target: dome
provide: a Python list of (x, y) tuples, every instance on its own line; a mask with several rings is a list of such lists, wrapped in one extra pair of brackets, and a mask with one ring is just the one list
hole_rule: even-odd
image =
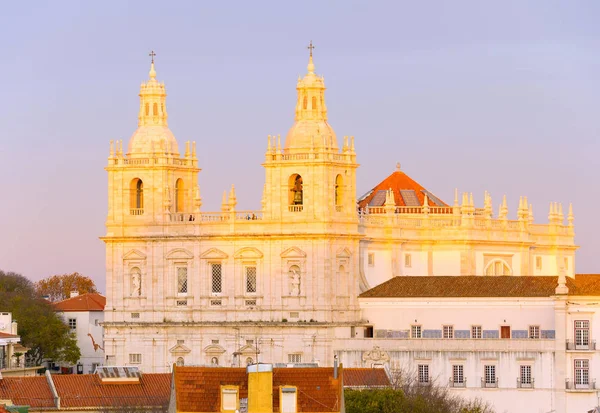
[(175, 137), (167, 126), (160, 126), (139, 126), (130, 139), (128, 149), (128, 155), (132, 154), (137, 155), (143, 154), (164, 153), (179, 155), (177, 142)]
[(328, 124), (326, 120), (311, 120), (305, 119), (303, 120), (297, 120), (290, 129), (286, 137), (284, 149), (289, 150), (299, 150), (308, 151), (312, 148), (323, 148), (337, 151), (338, 148), (336, 135), (332, 127)]

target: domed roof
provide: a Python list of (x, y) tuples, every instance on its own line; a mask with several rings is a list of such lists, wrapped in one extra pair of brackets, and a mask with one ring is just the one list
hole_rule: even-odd
[(286, 137), (284, 149), (289, 150), (309, 150), (312, 148), (324, 148), (337, 151), (338, 148), (336, 135), (332, 127), (328, 124), (326, 120), (309, 120), (303, 119), (295, 122), (290, 129)]
[(130, 139), (128, 147), (128, 155), (131, 154), (139, 155), (141, 154), (166, 153), (178, 155), (178, 146), (176, 138), (167, 126), (158, 126), (140, 126), (133, 134)]

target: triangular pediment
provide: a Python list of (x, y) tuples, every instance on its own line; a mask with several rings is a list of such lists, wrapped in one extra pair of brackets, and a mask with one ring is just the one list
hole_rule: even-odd
[(176, 259), (184, 259), (186, 260), (193, 259), (193, 253), (185, 249), (181, 248), (177, 249), (175, 249), (169, 252), (166, 256), (166, 258), (171, 260)]
[(146, 254), (145, 254), (140, 251), (136, 249), (133, 249), (129, 251), (123, 256), (123, 260), (145, 260), (146, 258)]
[(210, 249), (206, 251), (200, 255), (200, 258), (205, 259), (227, 259), (228, 255), (224, 252), (216, 248), (210, 248)]
[(338, 250), (336, 256), (338, 258), (350, 258), (351, 256), (351, 252), (346, 248), (342, 248)]
[(306, 253), (300, 249), (296, 247), (291, 247), (284, 251), (281, 255), (282, 258), (304, 258), (306, 257)]
[(170, 349), (169, 348), (169, 352), (173, 354), (186, 354), (191, 352), (191, 350), (189, 348), (182, 344), (178, 344)]
[(234, 258), (239, 259), (252, 258), (256, 259), (264, 257), (263, 256), (262, 252), (255, 248), (251, 247), (248, 247), (237, 250), (234, 255)]
[(217, 354), (220, 354), (225, 353), (226, 350), (221, 346), (220, 345), (212, 344), (203, 349), (205, 353)]
[(260, 353), (255, 346), (251, 345), (246, 345), (242, 347), (241, 347), (238, 352), (244, 354), (255, 354)]

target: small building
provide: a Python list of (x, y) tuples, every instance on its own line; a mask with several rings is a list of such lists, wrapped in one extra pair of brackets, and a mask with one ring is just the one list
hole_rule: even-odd
[(76, 334), (77, 342), (79, 348), (81, 352), (81, 358), (78, 364), (77, 373), (81, 374), (86, 373), (94, 373), (96, 368), (104, 364), (104, 336), (102, 324), (104, 320), (104, 309), (106, 301), (105, 297), (96, 293), (88, 293), (80, 295), (76, 292), (72, 292), (70, 298), (59, 302), (55, 304), (56, 311), (63, 314), (64, 320), (69, 326), (72, 332)]
[(6, 312), (0, 312), (0, 376), (24, 376), (35, 375), (40, 366), (33, 365), (26, 360), (25, 354), (29, 349), (20, 344), (21, 339), (18, 334), (18, 326), (17, 322), (12, 320), (12, 313)]

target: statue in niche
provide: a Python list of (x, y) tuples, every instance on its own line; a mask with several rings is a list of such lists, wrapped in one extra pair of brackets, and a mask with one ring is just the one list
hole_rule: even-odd
[(294, 192), (293, 200), (293, 204), (296, 205), (302, 205), (303, 203), (303, 196), (302, 177), (298, 174), (295, 179), (293, 189), (292, 187), (291, 191)]
[(292, 266), (289, 271), (290, 285), (290, 295), (293, 296), (299, 296), (300, 294), (300, 270), (298, 266)]
[(140, 296), (141, 294), (141, 273), (139, 269), (135, 267), (132, 271), (132, 285), (131, 296)]

